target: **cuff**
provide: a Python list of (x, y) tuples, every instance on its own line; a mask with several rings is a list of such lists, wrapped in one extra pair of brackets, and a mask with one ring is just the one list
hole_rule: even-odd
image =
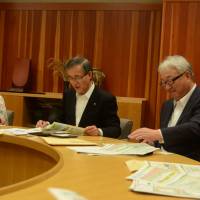
[(102, 129), (98, 128), (99, 132), (99, 135), (102, 136), (103, 136), (103, 133)]
[(160, 144), (164, 144), (164, 139), (162, 135), (161, 129), (158, 129), (159, 133), (160, 131), (161, 139), (159, 141)]

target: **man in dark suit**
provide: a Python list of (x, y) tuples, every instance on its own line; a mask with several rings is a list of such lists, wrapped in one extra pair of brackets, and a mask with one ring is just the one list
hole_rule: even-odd
[[(74, 125), (85, 128), (85, 134), (93, 136), (103, 136), (117, 138), (121, 133), (119, 116), (118, 118), (117, 113), (117, 105), (116, 98), (109, 93), (101, 89), (97, 88), (94, 84), (93, 80), (92, 69), (88, 60), (82, 57), (75, 57), (71, 59), (64, 65), (67, 78), (72, 88), (73, 89), (65, 89), (63, 96), (63, 114), (61, 120), (64, 123)], [(36, 127), (43, 127), (49, 123), (46, 121), (38, 120)]]
[(137, 141), (149, 143), (151, 144), (160, 142), (163, 148), (168, 151), (183, 155), (196, 160), (200, 161), (200, 88), (195, 85), (193, 71), (191, 65), (183, 56), (168, 56), (159, 66), (159, 70), (161, 81), (161, 85), (168, 92), (171, 97), (171, 99), (165, 102), (162, 107), (161, 111), (160, 124), (160, 129), (155, 130), (147, 128), (141, 128), (132, 132), (129, 136), (130, 139), (136, 139)]

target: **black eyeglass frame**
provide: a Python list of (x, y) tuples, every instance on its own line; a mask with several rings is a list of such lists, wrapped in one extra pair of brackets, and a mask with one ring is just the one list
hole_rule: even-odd
[(174, 83), (174, 82), (185, 74), (185, 72), (182, 73), (171, 79), (165, 81), (161, 81), (160, 84), (161, 87), (166, 87), (166, 85), (170, 86), (171, 87)]
[(80, 82), (85, 76), (89, 74), (89, 73), (90, 72), (86, 73), (85, 74), (81, 76), (77, 76), (73, 77), (67, 76), (66, 79), (68, 82), (77, 81), (75, 82)]

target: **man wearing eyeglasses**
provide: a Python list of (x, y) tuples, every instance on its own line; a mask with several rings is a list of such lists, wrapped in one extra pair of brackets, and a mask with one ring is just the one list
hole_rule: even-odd
[[(105, 91), (99, 88), (94, 85), (93, 78), (92, 69), (89, 62), (86, 58), (80, 57), (77, 56), (69, 60), (64, 66), (67, 78), (72, 88), (73, 89), (65, 89), (63, 95), (63, 112), (62, 119), (58, 121), (60, 121), (67, 124), (74, 125), (85, 128), (85, 134), (93, 136), (103, 136), (117, 138), (121, 134), (120, 121), (117, 112), (118, 107), (117, 106), (116, 97)], [(44, 127), (49, 123), (46, 121), (39, 120), (36, 125), (36, 127)]]
[(141, 128), (136, 130), (129, 135), (129, 139), (134, 139), (140, 142), (145, 142), (151, 144), (156, 144), (159, 142), (165, 150), (186, 156), (196, 160), (200, 161), (200, 88), (196, 84), (194, 80), (194, 76), (191, 64), (182, 56), (175, 55), (167, 57), (159, 66), (159, 72), (161, 81), (160, 83), (162, 88), (166, 90), (170, 94), (171, 99), (165, 102), (162, 107), (161, 111), (160, 122), (160, 129), (156, 130), (147, 128)]

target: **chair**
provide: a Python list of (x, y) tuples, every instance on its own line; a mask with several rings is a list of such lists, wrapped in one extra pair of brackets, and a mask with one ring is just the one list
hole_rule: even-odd
[(25, 92), (23, 91), (28, 90), (30, 74), (30, 59), (26, 58), (17, 58), (15, 62), (12, 77), (12, 87), (7, 91), (16, 92)]
[(121, 135), (120, 135), (118, 139), (127, 139), (128, 136), (131, 132), (133, 125), (133, 121), (129, 119), (124, 118), (120, 118)]
[(13, 125), (14, 115), (14, 111), (10, 110), (7, 110), (8, 126), (9, 124), (10, 126)]

